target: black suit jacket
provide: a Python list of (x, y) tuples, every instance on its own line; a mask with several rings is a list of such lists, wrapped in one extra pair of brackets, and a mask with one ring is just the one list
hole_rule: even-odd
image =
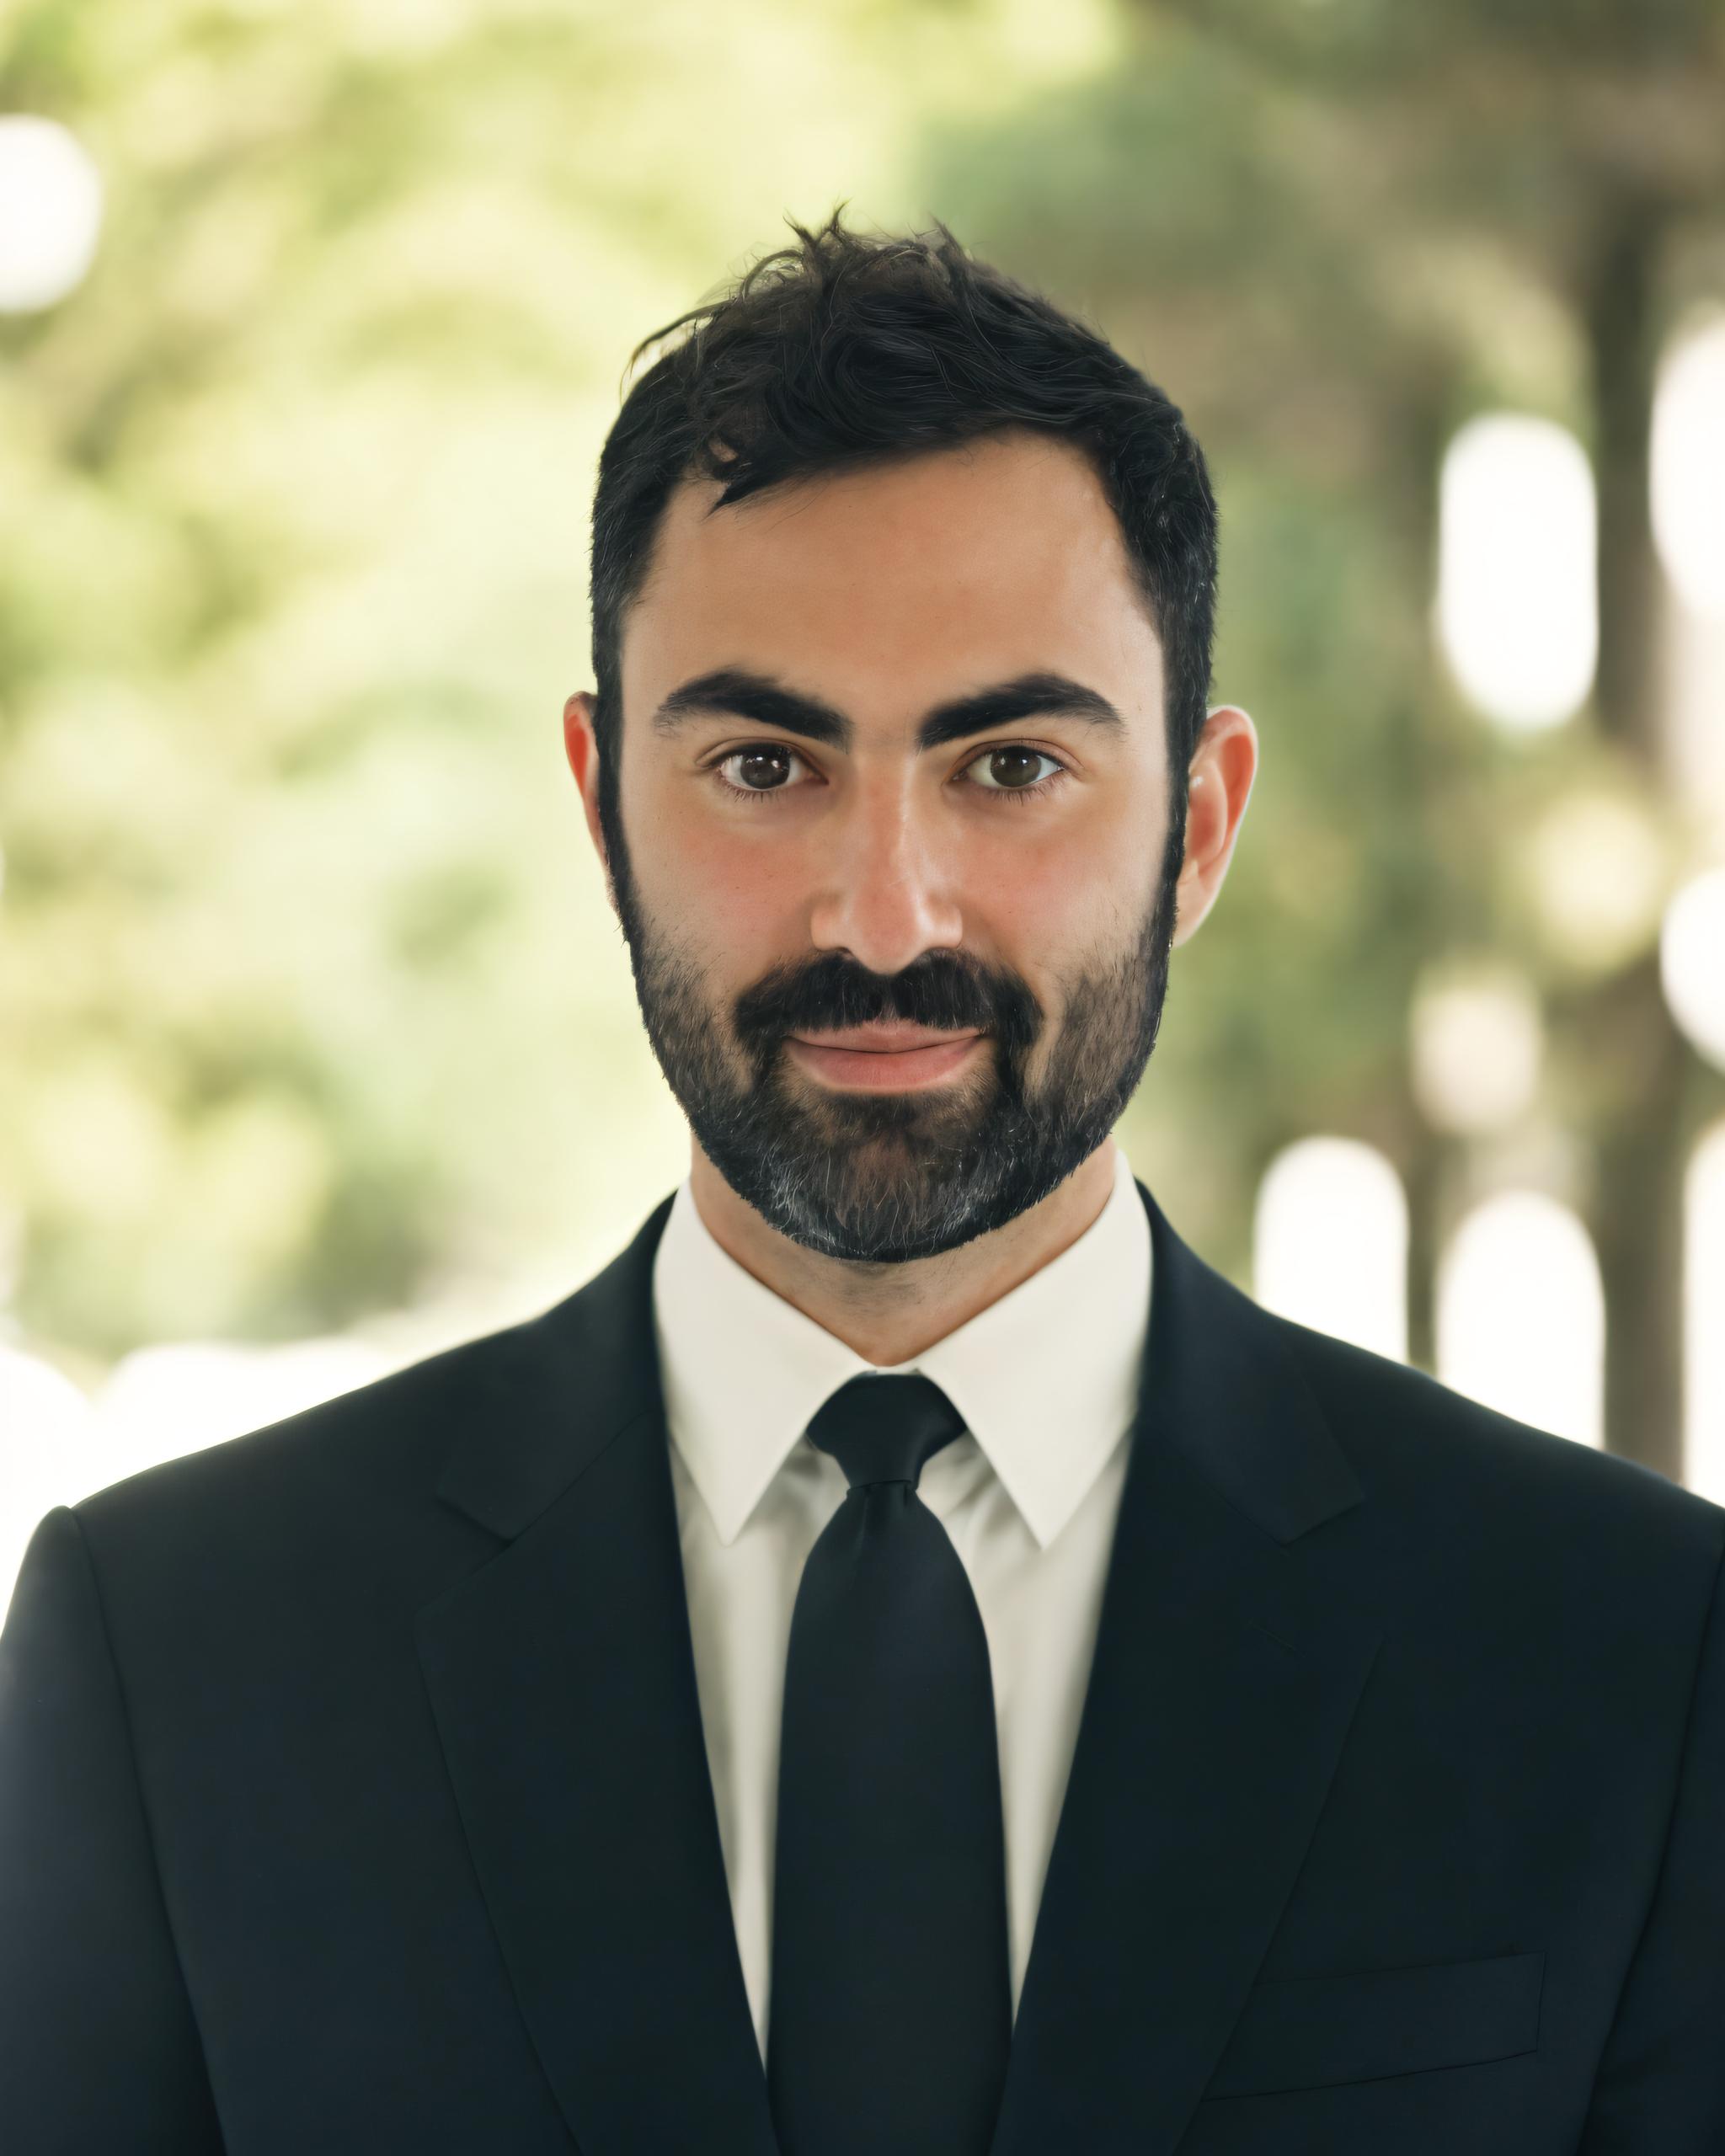
[[(702, 1733), (651, 1326), (650, 1265), (669, 1201), (604, 1273), (553, 1310), (247, 1438), (165, 1465), (45, 1517), (27, 1554), (0, 1655), (0, 2140), (13, 2156), (485, 2151), (487, 2156), (774, 2156), (766, 2093), (735, 1947)], [(1725, 1514), (1652, 1474), (1504, 1420), (1404, 1368), (1264, 1313), (1189, 1251), (1140, 1184), (1155, 1241), (1150, 1352), (1083, 1716), (1016, 2026), (996, 2156), (1715, 2156), (1725, 2145), (1725, 1655), (1716, 1598)]]

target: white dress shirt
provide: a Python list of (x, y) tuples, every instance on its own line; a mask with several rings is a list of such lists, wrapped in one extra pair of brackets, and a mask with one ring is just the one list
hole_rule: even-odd
[[(976, 1596), (990, 1649), (1002, 1785), (1012, 1999), (1016, 2010), (1087, 1685), (1147, 1334), (1151, 1249), (1148, 1221), (1124, 1155), (1116, 1149), (1114, 1186), (1098, 1218), (1071, 1246), (1023, 1283), (899, 1369), (929, 1376), (964, 1417), (967, 1431), (927, 1462), (918, 1492), (950, 1534)], [(784, 1668), (793, 1602), (809, 1550), (846, 1494), (844, 1471), (804, 1437), (817, 1409), (840, 1385), (875, 1367), (756, 1278), (723, 1251), (701, 1219), (686, 1181), (677, 1191), (654, 1262), (654, 1313), (701, 1711), (742, 1968), (763, 2061), (766, 2050), (777, 1781)]]

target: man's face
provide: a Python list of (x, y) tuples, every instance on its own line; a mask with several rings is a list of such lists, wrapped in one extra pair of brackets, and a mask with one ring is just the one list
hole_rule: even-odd
[(1151, 1055), (1165, 992), (1183, 834), (1171, 825), (1160, 642), (1134, 588), (1119, 527), (1088, 462), (1068, 445), (1019, 432), (857, 473), (795, 483), (705, 516), (717, 485), (686, 483), (671, 498), (623, 638), (620, 830), (607, 819), (606, 853), (648, 1033), (699, 1145), (730, 1186), (775, 1228), (809, 1249), (851, 1261), (900, 1262), (951, 1249), (1009, 1221), (1055, 1188), (1108, 1137)]

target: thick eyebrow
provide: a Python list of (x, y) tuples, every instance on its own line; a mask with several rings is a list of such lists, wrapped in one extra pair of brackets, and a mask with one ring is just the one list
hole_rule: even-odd
[[(854, 741), (855, 726), (844, 712), (820, 698), (787, 688), (772, 677), (728, 667), (694, 677), (669, 693), (653, 716), (653, 730), (660, 734), (673, 734), (691, 718), (702, 713), (729, 713), (847, 752)], [(922, 751), (1039, 715), (1073, 717), (1119, 733), (1125, 724), (1118, 709), (1102, 694), (1056, 672), (1032, 672), (937, 706), (925, 714), (916, 731), (916, 747)]]

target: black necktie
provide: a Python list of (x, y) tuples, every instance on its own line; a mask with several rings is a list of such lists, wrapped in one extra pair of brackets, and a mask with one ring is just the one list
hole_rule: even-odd
[(915, 1492), (923, 1463), (964, 1428), (945, 1394), (921, 1375), (862, 1376), (842, 1385), (816, 1413), (807, 1436), (844, 1468), (851, 1489), (808, 1556), (794, 1607), (787, 1658), (777, 1807), (767, 2080), (781, 2156), (986, 2156), (1000, 2104), (1011, 2031), (1002, 1820), (996, 1723), (986, 1637), (968, 1576), (943, 1525)]

